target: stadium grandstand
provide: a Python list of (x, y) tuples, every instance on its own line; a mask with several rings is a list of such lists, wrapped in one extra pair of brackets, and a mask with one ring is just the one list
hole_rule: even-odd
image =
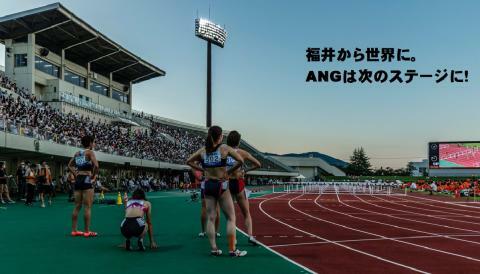
[(278, 156), (271, 156), (271, 157), (284, 165), (290, 167), (294, 171), (298, 172), (302, 179), (309, 181), (318, 181), (323, 176), (346, 176), (345, 172), (334, 166), (319, 158), (311, 157), (300, 157)]
[[(5, 46), (5, 66), (0, 72), (0, 161), (5, 161), (11, 174), (21, 160), (34, 161), (47, 160), (54, 176), (61, 176), (65, 172), (67, 160), (79, 148), (79, 133), (94, 134), (97, 138), (97, 157), (102, 163), (101, 174), (121, 177), (147, 171), (153, 173), (180, 173), (189, 168), (184, 164), (187, 157), (201, 146), (206, 133), (207, 128), (132, 110), (133, 85), (143, 81), (167, 75), (165, 71), (137, 56), (101, 33), (59, 3), (55, 3), (46, 6), (5, 16), (0, 18), (0, 40)], [(263, 163), (262, 169), (253, 171), (250, 179), (287, 179), (299, 175), (293, 169), (262, 153), (244, 141), (241, 145)]]

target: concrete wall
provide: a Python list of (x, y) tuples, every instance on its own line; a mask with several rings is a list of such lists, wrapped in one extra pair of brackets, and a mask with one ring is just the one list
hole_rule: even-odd
[[(111, 88), (109, 97), (90, 91), (88, 85), (84, 88), (63, 81), (63, 74), (60, 75), (60, 79), (35, 69), (35, 56), (40, 56), (41, 46), (35, 44), (35, 34), (28, 34), (28, 43), (14, 43), (11, 39), (5, 40), (5, 44), (6, 48), (12, 48), (10, 53), (5, 52), (5, 71), (6, 75), (16, 82), (18, 87), (24, 87), (35, 92), (43, 100), (50, 101), (59, 98), (59, 92), (64, 91), (76, 95), (82, 95), (91, 98), (91, 101), (109, 108), (123, 112), (131, 113), (131, 105), (116, 100), (111, 98), (112, 94), (111, 90), (115, 89), (123, 93), (124, 88), (129, 88), (129, 86), (110, 80), (109, 76), (104, 76), (97, 73), (96, 80), (90, 77), (90, 81), (94, 81)], [(52, 52), (51, 52), (46, 56), (41, 58), (59, 67), (61, 72), (66, 69), (82, 76), (88, 78), (87, 68), (79, 65), (68, 60), (64, 60), (64, 65), (62, 70), (62, 57)], [(28, 62), (26, 67), (14, 67), (14, 54), (27, 54)]]
[[(24, 87), (31, 91), (35, 90), (34, 89), (34, 84), (32, 75), (34, 67), (34, 57), (32, 57), (34, 54), (33, 50), (35, 42), (35, 35), (28, 35), (28, 43), (13, 43), (13, 39), (9, 39), (5, 41), (5, 72), (7, 76), (15, 81), (19, 87)], [(27, 66), (23, 67), (15, 67), (14, 64), (15, 59), (14, 58), (15, 54), (27, 54)], [(10, 53), (6, 51), (9, 49)]]

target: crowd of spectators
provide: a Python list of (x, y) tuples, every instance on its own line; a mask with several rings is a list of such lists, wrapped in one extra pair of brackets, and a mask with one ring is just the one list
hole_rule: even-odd
[(445, 180), (419, 180), (415, 182), (408, 182), (403, 185), (404, 188), (408, 188), (412, 191), (427, 191), (431, 193), (441, 193), (450, 195), (463, 196), (478, 196), (480, 192), (480, 186), (478, 180), (470, 179), (449, 179)]
[(0, 72), (0, 86), (8, 90), (10, 90), (13, 92), (26, 99), (29, 99), (30, 95), (29, 96), (30, 92), (26, 88), (22, 87), (21, 88), (17, 87), (16, 83), (15, 83), (8, 78), (1, 70)]
[(188, 156), (200, 147), (204, 139), (199, 135), (187, 130), (158, 123), (152, 119), (145, 118), (150, 125), (150, 128), (138, 128), (124, 127), (104, 121), (95, 121), (86, 116), (75, 113), (63, 113), (53, 108), (46, 103), (37, 100), (34, 96), (30, 96), (25, 89), (20, 89), (6, 77), (0, 74), (0, 83), (2, 87), (15, 93), (19, 96), (0, 90), (0, 132), (5, 130), (11, 133), (35, 138), (42, 140), (48, 140), (58, 143), (73, 146), (80, 146), (80, 137), (85, 134), (95, 135), (96, 141), (96, 150), (103, 152), (118, 155), (143, 159), (183, 164)]

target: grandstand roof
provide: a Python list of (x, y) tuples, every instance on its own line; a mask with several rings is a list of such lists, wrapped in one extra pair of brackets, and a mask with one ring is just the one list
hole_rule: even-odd
[(36, 43), (60, 55), (63, 48), (65, 52), (65, 58), (85, 67), (90, 61), (92, 71), (107, 76), (113, 71), (113, 80), (127, 85), (130, 81), (136, 83), (160, 76), (164, 76), (165, 72), (130, 52), (95, 29), (59, 3), (54, 3), (49, 5), (9, 15), (0, 17), (0, 40), (11, 39), (19, 39), (30, 33), (36, 33)]

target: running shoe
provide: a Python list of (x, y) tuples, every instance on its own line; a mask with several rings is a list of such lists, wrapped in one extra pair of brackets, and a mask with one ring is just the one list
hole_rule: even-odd
[(203, 238), (207, 235), (206, 234), (205, 232), (200, 232), (198, 235), (198, 237)]
[(145, 251), (146, 249), (143, 242), (143, 238), (139, 238), (137, 243), (138, 245), (138, 249), (141, 251)]
[(222, 250), (218, 249), (216, 250), (211, 250), (211, 253), (209, 253), (213, 256), (221, 256), (222, 254)]
[(254, 236), (250, 236), (248, 240), (249, 243), (255, 246), (259, 245), (258, 244), (258, 242)]
[(6, 202), (9, 204), (15, 204), (16, 202), (12, 200), (10, 200)]
[(130, 239), (126, 239), (125, 245), (125, 249), (128, 251), (129, 251), (133, 250), (131, 248), (131, 243)]
[(84, 231), (83, 236), (87, 238), (90, 237), (95, 237), (99, 234), (95, 232), (91, 232), (91, 231), (89, 232), (85, 232)]
[(218, 238), (222, 237), (221, 236), (221, 235), (218, 231), (216, 234), (217, 239)]
[(45, 208), (45, 204), (41, 204), (41, 206), (39, 207)]
[(79, 231), (72, 231), (71, 234), (71, 236), (75, 237), (78, 236), (82, 236), (85, 234), (83, 232)]
[(0, 201), (1, 204), (5, 204), (5, 201), (3, 200)]
[(229, 253), (230, 257), (242, 257), (247, 255), (247, 251), (241, 251), (237, 249), (234, 251), (230, 251)]

